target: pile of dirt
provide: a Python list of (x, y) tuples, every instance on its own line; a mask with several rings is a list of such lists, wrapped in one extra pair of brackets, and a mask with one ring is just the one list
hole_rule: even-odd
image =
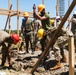
[[(23, 53), (25, 52), (23, 51), (19, 52), (16, 50), (12, 50), (11, 53), (11, 57), (12, 59), (11, 64), (12, 62), (12, 66), (10, 69), (8, 66), (2, 67), (0, 65), (0, 71), (5, 73), (7, 75), (33, 75), (30, 73), (34, 66), (38, 60), (40, 56), (41, 52), (41, 50), (35, 51), (35, 52), (32, 56), (31, 51), (30, 49), (28, 54)], [(50, 58), (45, 62), (45, 66), (41, 66), (42, 61), (34, 72), (34, 75), (69, 75), (69, 71), (68, 73), (69, 69), (68, 63), (62, 63), (62, 65), (63, 67), (59, 69), (54, 70), (50, 70), (51, 66), (52, 68), (54, 64), (55, 66), (56, 62), (55, 58), (53, 52), (54, 51), (50, 51)], [(68, 52), (66, 49), (65, 52), (67, 55), (68, 57)], [(2, 58), (1, 54), (0, 57), (1, 58)], [(1, 63), (1, 59), (0, 61)]]

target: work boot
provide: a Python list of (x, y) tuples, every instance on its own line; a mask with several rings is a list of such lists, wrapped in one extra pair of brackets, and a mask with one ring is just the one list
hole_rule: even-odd
[(24, 53), (25, 54), (29, 53), (27, 49)]
[(2, 60), (1, 66), (4, 66), (5, 64), (5, 60)]
[(34, 49), (33, 47), (31, 55), (32, 54), (33, 56), (34, 52)]
[(9, 69), (13, 68), (11, 64), (9, 65)]
[(33, 50), (31, 54), (32, 54), (33, 56), (34, 52)]
[(64, 62), (65, 62), (66, 64), (67, 60), (65, 53), (64, 55), (64, 50), (61, 48), (60, 50), (62, 51), (60, 52), (62, 56), (62, 59), (59, 61)]
[(50, 68), (50, 70), (53, 70), (57, 69), (62, 68), (62, 64), (58, 61), (54, 67)]
[(67, 61), (67, 59), (65, 55), (61, 57), (63, 58), (59, 61), (64, 62), (66, 63)]

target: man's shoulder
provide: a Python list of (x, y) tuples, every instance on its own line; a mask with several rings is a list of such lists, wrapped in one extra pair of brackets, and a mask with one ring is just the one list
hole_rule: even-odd
[(33, 21), (30, 19), (27, 20), (28, 23), (32, 23)]
[(6, 31), (2, 30), (0, 30), (0, 33), (4, 33), (8, 34)]
[(45, 17), (51, 18), (49, 17), (51, 16), (47, 13), (45, 13)]
[(22, 22), (25, 21), (25, 17), (24, 19), (23, 17)]
[(27, 20), (32, 22), (32, 20), (30, 19)]
[(0, 41), (8, 37), (10, 37), (10, 33), (9, 35), (6, 31), (0, 30), (0, 37), (1, 35), (0, 39), (2, 39)]

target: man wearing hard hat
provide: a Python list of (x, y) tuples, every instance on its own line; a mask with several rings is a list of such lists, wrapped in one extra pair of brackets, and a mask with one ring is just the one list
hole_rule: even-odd
[(33, 27), (32, 20), (27, 18), (29, 17), (29, 16), (28, 12), (24, 12), (23, 16), (24, 18), (22, 22), (21, 29), (21, 34), (22, 32), (25, 38), (26, 48), (25, 54), (30, 52), (28, 51), (29, 43), (30, 41), (32, 52), (32, 54), (34, 54), (34, 50), (33, 39)]
[[(42, 4), (41, 3), (38, 7), (38, 13), (39, 11), (40, 15), (36, 12), (36, 7), (34, 8), (33, 6), (34, 12), (34, 13), (38, 18), (39, 19), (40, 19), (42, 24), (42, 28), (46, 31), (47, 31), (50, 24), (50, 18), (49, 14), (45, 12), (45, 6)], [(46, 35), (42, 40), (41, 38), (42, 51), (44, 51), (45, 43)]]
[(9, 67), (12, 67), (11, 60), (10, 52), (11, 46), (12, 44), (16, 44), (15, 45), (19, 42), (19, 36), (16, 34), (12, 34), (10, 35), (6, 32), (2, 30), (0, 30), (0, 46), (2, 46), (2, 61), (1, 66), (4, 66), (6, 61), (6, 57), (8, 60)]
[[(67, 62), (66, 56), (64, 52), (63, 48), (67, 46), (66, 43), (67, 45), (67, 41), (69, 37), (69, 36), (73, 36), (72, 32), (70, 30), (69, 33), (66, 29), (62, 28), (62, 29), (58, 38), (58, 39), (54, 45), (53, 48), (55, 55), (57, 63), (56, 64), (54, 67), (50, 68), (50, 70), (59, 69), (57, 68), (62, 68), (62, 66), (60, 62)], [(46, 34), (50, 34), (49, 35), (50, 40), (51, 38), (53, 35), (53, 34), (57, 29), (57, 27), (54, 27), (54, 20), (50, 20), (50, 24), (53, 26), (50, 28), (49, 27), (50, 32)], [(45, 32), (44, 29), (39, 29), (37, 34), (40, 39), (41, 39), (45, 36)], [(61, 57), (62, 55), (62, 59)], [(47, 37), (47, 39), (48, 39), (48, 38)], [(59, 50), (60, 50), (60, 51), (59, 52)], [(60, 56), (60, 54), (61, 54), (61, 55)]]
[[(36, 11), (36, 6), (34, 7), (33, 8), (34, 11), (33, 12), (38, 19), (41, 20), (42, 28), (44, 29), (41, 29), (41, 33), (43, 33), (44, 30), (46, 32), (47, 31), (49, 26), (50, 26), (50, 18), (49, 14), (45, 12), (45, 6), (42, 4), (41, 3), (38, 7), (38, 12), (40, 13), (39, 15)], [(46, 35), (42, 37), (43, 34), (41, 34), (40, 37), (41, 40), (40, 41), (42, 49), (42, 53), (44, 51), (46, 42), (47, 35)]]
[(56, 25), (58, 28), (59, 24), (60, 26), (61, 20), (60, 16), (56, 16)]

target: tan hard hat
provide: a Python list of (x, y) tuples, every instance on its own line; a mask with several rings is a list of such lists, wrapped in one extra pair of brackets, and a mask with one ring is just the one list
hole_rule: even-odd
[(29, 15), (28, 12), (24, 12), (23, 16), (26, 17), (30, 16)]

